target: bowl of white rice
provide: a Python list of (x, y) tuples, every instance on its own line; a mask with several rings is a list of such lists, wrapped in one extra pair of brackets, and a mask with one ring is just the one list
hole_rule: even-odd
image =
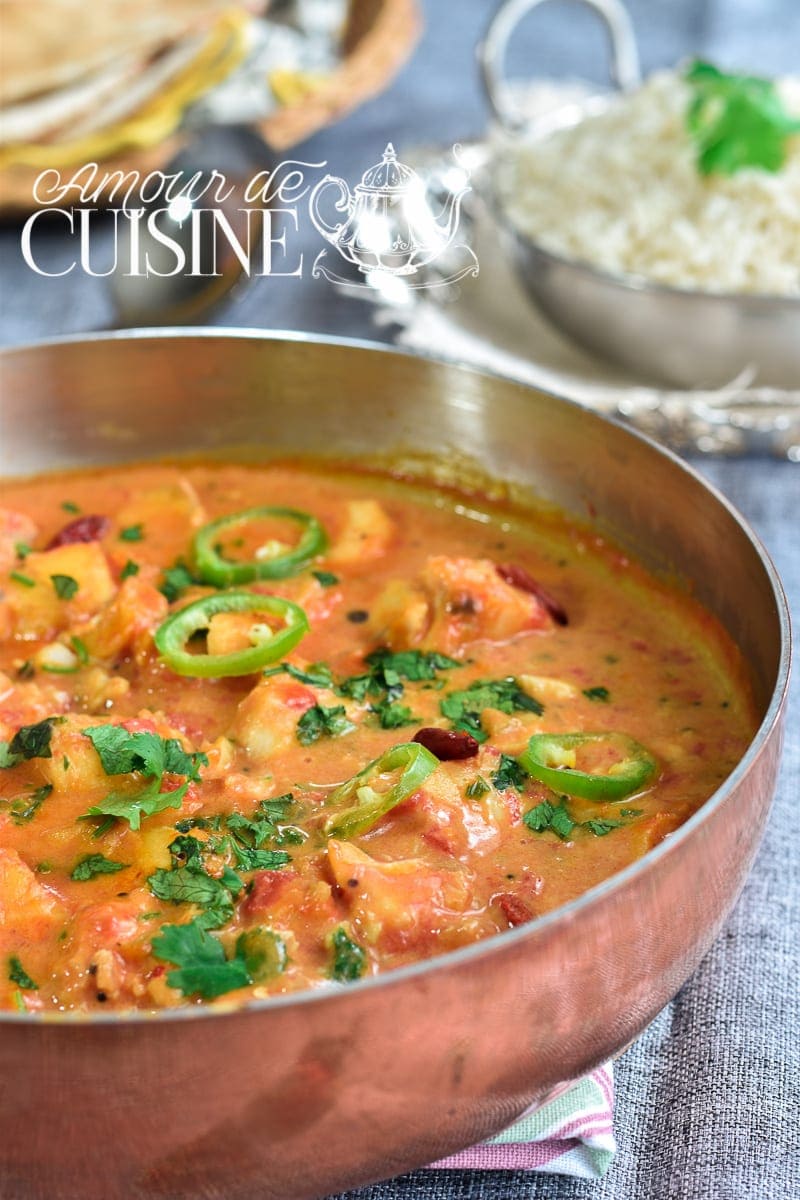
[[(637, 90), (592, 101), (576, 121), (574, 105), (567, 123), (502, 140), (489, 170), (493, 202), (510, 237), (516, 265), (529, 293), (551, 322), (583, 345), (641, 374), (680, 387), (720, 387), (747, 372), (761, 385), (800, 389), (800, 135), (788, 136), (780, 170), (746, 166), (731, 173), (701, 173), (686, 119), (692, 93), (683, 71), (658, 71)], [(787, 114), (800, 117), (800, 77), (777, 80), (774, 87)]]

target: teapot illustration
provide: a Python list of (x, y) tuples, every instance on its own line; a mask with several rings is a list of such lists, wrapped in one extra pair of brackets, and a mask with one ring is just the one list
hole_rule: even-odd
[[(315, 186), (309, 198), (310, 216), (319, 233), (336, 248), (343, 257), (364, 272), (382, 270), (394, 275), (410, 275), (440, 255), (452, 241), (458, 227), (462, 196), (470, 190), (468, 184), (456, 193), (451, 192), (437, 220), (426, 199), (424, 183), (414, 170), (398, 161), (393, 146), (388, 143), (381, 161), (367, 170), (352, 194), (346, 182), (338, 177), (327, 175)], [(347, 214), (342, 222), (332, 225), (321, 214), (319, 204), (322, 193), (331, 187), (338, 190), (339, 196), (335, 204), (336, 210)]]

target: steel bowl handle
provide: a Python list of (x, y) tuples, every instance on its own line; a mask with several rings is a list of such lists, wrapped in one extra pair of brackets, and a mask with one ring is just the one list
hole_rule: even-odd
[[(505, 54), (510, 38), (520, 21), (531, 11), (548, 0), (506, 0), (492, 18), (483, 40), (477, 47), (478, 60), (485, 91), (494, 114), (503, 126), (512, 131), (517, 131), (527, 124), (528, 120), (512, 99), (503, 71)], [(598, 14), (605, 25), (609, 36), (611, 51), (610, 75), (617, 88), (625, 91), (637, 88), (642, 81), (637, 43), (631, 19), (621, 0), (580, 0), (583, 4)]]

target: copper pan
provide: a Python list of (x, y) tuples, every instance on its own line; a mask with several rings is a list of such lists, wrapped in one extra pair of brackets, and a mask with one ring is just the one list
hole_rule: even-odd
[(554, 1087), (607, 1059), (638, 1034), (695, 970), (739, 894), (759, 841), (776, 780), (789, 661), (789, 615), (777, 575), (760, 545), (728, 504), (682, 463), (644, 438), (567, 401), (472, 370), (342, 341), (212, 331), (91, 337), (12, 351), (4, 355), (0, 435), (0, 470), (9, 474), (241, 445), (276, 452), (369, 455), (399, 446), (467, 455), (496, 477), (533, 486), (541, 496), (613, 533), (654, 568), (676, 570), (731, 631), (750, 665), (762, 725), (743, 762), (696, 816), (646, 858), (562, 909), (531, 924), (456, 953), (331, 993), (305, 994), (215, 1014), (196, 1009), (148, 1016), (69, 1019), (6, 1014), (0, 1024), (0, 1193), (9, 1200), (256, 1200), (316, 1197), (413, 1168), (493, 1133)]

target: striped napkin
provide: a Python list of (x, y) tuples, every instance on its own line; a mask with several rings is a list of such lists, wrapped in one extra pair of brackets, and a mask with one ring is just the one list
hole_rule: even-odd
[(570, 1087), (541, 1107), (528, 1110), (510, 1127), (482, 1143), (430, 1164), (430, 1169), (525, 1170), (567, 1175), (588, 1179), (598, 1179), (605, 1174), (616, 1151), (613, 1129), (613, 1070), (609, 1062)]

